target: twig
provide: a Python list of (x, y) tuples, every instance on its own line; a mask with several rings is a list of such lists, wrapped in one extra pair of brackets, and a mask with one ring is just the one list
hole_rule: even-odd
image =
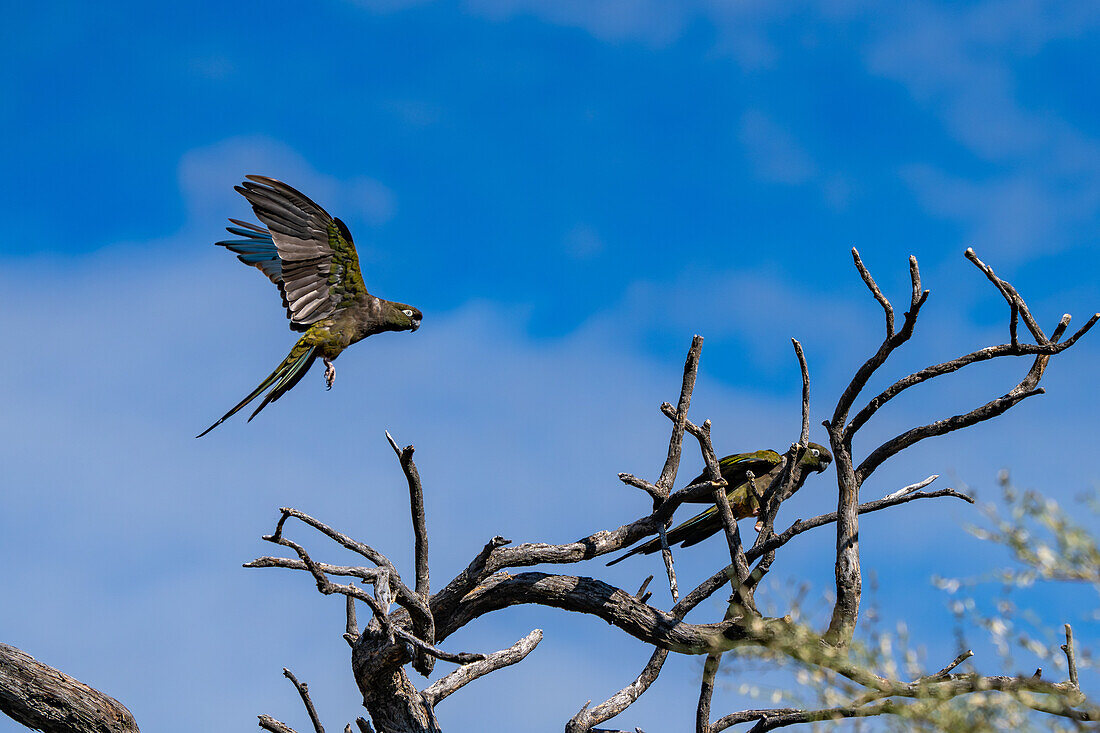
[(536, 647), (543, 637), (543, 631), (536, 629), (507, 649), (491, 653), (480, 660), (461, 666), (428, 687), (421, 693), (429, 706), (433, 706), (473, 680), (497, 670), (520, 662)]
[(679, 465), (685, 424), (696, 379), (700, 354), (704, 338), (696, 334), (693, 338), (685, 363), (682, 386), (679, 401), (676, 410), (677, 418), (674, 423), (666, 461), (656, 485), (667, 497), (674, 483)]
[(900, 498), (916, 491), (924, 488), (932, 483), (939, 478), (939, 474), (934, 474), (921, 481), (907, 486), (883, 497), (885, 499), (893, 499)]
[(283, 673), (286, 678), (292, 682), (300, 696), (306, 709), (316, 733), (325, 733), (314, 705), (310, 697), (307, 684), (299, 682), (293, 674), (288, 668), (284, 668)]
[[(1049, 341), (1030, 312), (1025, 302), (1016, 290), (1011, 284), (995, 275), (992, 269), (978, 258), (971, 247), (966, 249), (964, 256), (979, 268), (1001, 293), (1012, 308), (1012, 315), (1022, 316), (1026, 325), (1038, 344), (1046, 345)], [(1010, 319), (1010, 327), (1012, 327), (1012, 322), (1016, 319)]]
[(958, 655), (957, 657), (939, 671), (934, 674), (922, 679), (927, 680), (940, 680), (945, 678), (956, 668), (961, 664), (974, 655), (973, 650), (966, 650)]
[(655, 504), (665, 499), (660, 490), (656, 485), (628, 473), (618, 474), (620, 480), (627, 485), (644, 490), (653, 498)]
[(662, 556), (668, 578), (671, 595), (674, 603), (679, 600), (678, 591), (678, 585), (673, 563), (673, 558), (667, 537), (665, 526), (661, 524), (658, 530), (660, 540)]
[(396, 568), (388, 558), (370, 546), (355, 540), (297, 509), (284, 507), (280, 509), (281, 515), (271, 541), (278, 542), (287, 519), (293, 517), (312, 527), (347, 549), (361, 555), (382, 569), (388, 571), (390, 581), (396, 593), (396, 601), (411, 612), (418, 623), (428, 623), (431, 615), (427, 603), (403, 583)]
[(1067, 660), (1069, 680), (1070, 685), (1079, 690), (1079, 685), (1078, 672), (1073, 643), (1073, 634), (1071, 625), (1067, 623), (1064, 626), (1066, 642), (1061, 648), (1065, 654)]
[[(848, 411), (872, 375), (887, 359), (891, 353), (911, 338), (921, 308), (927, 300), (930, 291), (922, 291), (919, 270), (915, 258), (910, 257), (910, 272), (913, 288), (913, 295), (909, 309), (905, 314), (901, 329), (884, 339), (877, 352), (861, 365), (838, 401), (830, 424), (836, 428), (842, 428), (847, 419)], [(853, 248), (854, 256), (859, 255)]]
[[(802, 381), (802, 419), (799, 443), (804, 447), (809, 443), (809, 391), (810, 387), (807, 362), (800, 342), (796, 339), (791, 339), (799, 363)], [(892, 330), (893, 326), (892, 317), (892, 308), (888, 312), (888, 331)]]
[(851, 252), (856, 267), (862, 279), (874, 297), (884, 309), (886, 321), (886, 338), (889, 339), (894, 336), (894, 314), (893, 307), (878, 287), (873, 278), (863, 263), (856, 248), (852, 248)]
[(355, 586), (337, 584), (330, 581), (301, 545), (281, 536), (281, 527), (277, 527), (277, 534), (264, 536), (265, 540), (291, 548), (297, 553), (306, 570), (313, 575), (319, 592), (325, 595), (340, 594), (353, 597), (367, 604), (381, 625), (384, 632), (391, 642), (397, 637), (411, 645), (416, 649), (438, 659), (460, 664), (464, 664), (484, 659), (484, 654), (468, 653), (452, 653), (441, 650), (394, 624), (385, 607), (388, 603), (387, 593), (392, 584), (380, 582), (374, 586), (377, 594), (380, 588), (386, 589), (376, 599)]

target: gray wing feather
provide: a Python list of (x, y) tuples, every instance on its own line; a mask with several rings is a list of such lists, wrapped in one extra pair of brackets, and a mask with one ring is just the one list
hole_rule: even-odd
[(339, 296), (331, 291), (330, 280), (333, 251), (329, 241), (329, 232), (334, 220), (324, 209), (293, 188), (273, 179), (250, 175), (244, 185), (235, 187), (249, 202), (261, 222), (266, 225), (277, 248), (282, 265), (282, 282), (293, 324), (309, 325), (331, 315), (336, 309), (340, 300)]

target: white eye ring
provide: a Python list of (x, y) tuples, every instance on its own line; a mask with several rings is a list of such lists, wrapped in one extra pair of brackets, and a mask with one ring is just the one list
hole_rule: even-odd
[(820, 455), (820, 453), (818, 449), (812, 449), (811, 451), (812, 455), (814, 458), (818, 458)]
[(402, 311), (405, 315), (411, 318), (414, 314), (412, 310), (406, 309)]

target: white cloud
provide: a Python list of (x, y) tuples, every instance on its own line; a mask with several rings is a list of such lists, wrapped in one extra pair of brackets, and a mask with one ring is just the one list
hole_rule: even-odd
[(393, 217), (396, 207), (396, 196), (384, 183), (367, 176), (340, 179), (316, 172), (302, 156), (282, 142), (261, 136), (231, 138), (189, 152), (183, 156), (179, 171), (179, 180), (191, 221), (207, 223), (211, 220), (228, 216), (242, 218), (241, 206), (244, 202), (231, 188), (240, 183), (243, 174), (259, 174), (285, 181), (315, 200), (334, 216), (350, 221), (360, 218), (370, 225), (384, 224)]
[[(732, 3), (719, 0), (601, 0), (465, 0), (469, 11), (497, 21), (530, 15), (552, 24), (581, 28), (597, 39), (612, 42), (635, 41), (659, 48), (677, 41), (694, 21), (707, 20), (717, 32), (711, 54), (732, 56), (744, 71), (775, 67), (785, 48), (774, 37), (793, 28), (802, 34), (789, 43), (813, 44), (815, 36), (842, 33), (863, 53), (867, 73), (899, 82), (910, 92), (915, 103), (936, 115), (946, 133), (992, 169), (978, 176), (944, 164), (936, 175), (965, 189), (972, 208), (946, 207), (935, 193), (921, 188), (915, 169), (935, 170), (933, 161), (914, 159), (902, 172), (918, 201), (939, 217), (945, 208), (955, 209), (948, 217), (963, 225), (966, 239), (988, 247), (1003, 243), (1020, 257), (1057, 246), (1084, 225), (1094, 229), (1100, 213), (1100, 142), (1046, 109), (1031, 109), (1019, 99), (1017, 66), (1054, 42), (1077, 39), (1100, 28), (1100, 11), (1090, 3), (1038, 3), (1031, 0), (990, 1), (963, 6), (919, 1), (882, 7), (855, 0), (834, 0), (786, 5), (758, 0)], [(820, 177), (812, 155), (791, 133), (755, 109), (746, 111), (740, 131), (756, 172), (764, 180), (797, 185), (815, 179), (828, 206), (843, 210), (854, 192), (850, 179), (836, 172)], [(388, 11), (416, 3), (405, 0), (360, 1)]]
[(913, 3), (893, 29), (871, 40), (867, 57), (869, 71), (903, 83), (918, 104), (933, 111), (943, 123), (945, 131), (979, 159), (995, 165), (994, 172), (979, 178), (962, 179), (956, 172), (936, 170), (926, 163), (905, 168), (901, 173), (930, 212), (963, 222), (968, 238), (986, 246), (1003, 246), (1021, 255), (1061, 246), (1073, 226), (1093, 224), (1100, 215), (1100, 142), (1072, 127), (1050, 110), (1030, 108), (1020, 101), (1014, 65), (1053, 41), (1075, 38), (1098, 27), (1100, 13), (1087, 4), (1038, 4), (1021, 0), (1009, 3), (991, 2), (965, 9)]

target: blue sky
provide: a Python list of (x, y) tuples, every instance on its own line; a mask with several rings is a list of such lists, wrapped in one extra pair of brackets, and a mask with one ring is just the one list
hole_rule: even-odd
[[(818, 3), (507, 0), (355, 2), (7, 5), (0, 49), (0, 210), (9, 231), (0, 247), (0, 292), (14, 352), (0, 364), (5, 419), (0, 421), (2, 638), (120, 698), (147, 729), (195, 730), (268, 712), (300, 728), (305, 720), (280, 670), (285, 664), (309, 683), (327, 724), (338, 727), (358, 713), (337, 600), (318, 597), (307, 578), (238, 566), (262, 553), (279, 505), (295, 505), (377, 545), (411, 572), (403, 482), (382, 431), (414, 444), (427, 488), (434, 581), (448, 580), (491, 535), (562, 542), (636, 518), (647, 503), (615, 480), (617, 471), (658, 472), (668, 427), (655, 408), (674, 397), (692, 333), (707, 337), (693, 415), (712, 418), (720, 452), (786, 446), (797, 433), (798, 377), (788, 338), (802, 339), (812, 369), (815, 424), (829, 412), (852, 369), (878, 344), (882, 316), (850, 265), (853, 244), (901, 311), (908, 288), (906, 256), (917, 254), (931, 295), (921, 329), (887, 377), (1005, 338), (1005, 305), (961, 253), (969, 245), (1021, 290), (1048, 331), (1064, 311), (1082, 321), (1100, 306), (1100, 121), (1093, 81), (1100, 15), (1085, 3), (870, 4), (847, 0)], [(341, 357), (336, 388), (325, 394), (319, 371), (250, 425), (234, 419), (200, 442), (191, 438), (256, 384), (292, 344), (270, 285), (214, 246), (227, 216), (251, 217), (232, 187), (246, 172), (272, 175), (300, 188), (350, 224), (372, 292), (420, 306), (426, 317), (419, 333), (377, 336)], [(881, 468), (865, 491), (875, 497), (935, 472), (990, 494), (999, 468), (1064, 500), (1095, 484), (1096, 346), (1091, 337), (1050, 367), (1045, 395), (972, 432), (932, 441)], [(488, 695), (538, 730), (557, 730), (589, 698), (601, 700), (634, 677), (649, 652), (602, 624), (549, 610), (513, 609), (464, 630), (448, 646), (482, 650), (505, 647), (537, 625), (548, 635), (528, 662), (480, 681), (439, 706), (440, 722), (454, 731), (483, 725)], [(862, 544), (885, 613), (926, 632), (935, 660), (955, 656), (942, 631), (950, 618), (928, 575), (977, 572), (1004, 559), (962, 532), (978, 515), (963, 505), (912, 505), (864, 522)], [(1012, 387), (1025, 365), (990, 365), (899, 400), (867, 427), (864, 449), (906, 427), (967, 409)], [(688, 727), (699, 660), (673, 659), (656, 688), (616, 723), (653, 731)], [(803, 538), (774, 576), (831, 587), (830, 533)], [(639, 562), (569, 569), (633, 587), (658, 565)], [(830, 509), (833, 487), (821, 480), (795, 497), (788, 519)], [(677, 560), (688, 584), (715, 565), (709, 543)], [(744, 701), (722, 688), (713, 708), (721, 715)], [(528, 690), (556, 673), (554, 694), (530, 696)]]

